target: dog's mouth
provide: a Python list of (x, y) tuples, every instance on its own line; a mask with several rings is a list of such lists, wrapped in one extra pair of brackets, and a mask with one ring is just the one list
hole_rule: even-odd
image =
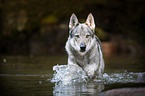
[(80, 52), (85, 52), (86, 50), (86, 44), (82, 43), (80, 46)]
[(86, 51), (86, 47), (80, 47), (81, 50), (79, 51), (84, 52)]

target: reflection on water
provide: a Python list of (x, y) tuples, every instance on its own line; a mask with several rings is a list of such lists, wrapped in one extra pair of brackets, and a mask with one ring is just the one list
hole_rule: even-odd
[(49, 95), (64, 96), (68, 96), (77, 95), (75, 96), (82, 95), (94, 95), (103, 96), (97, 94), (101, 92), (101, 93), (111, 89), (124, 88), (144, 88), (145, 86), (145, 75), (144, 68), (145, 62), (144, 57), (123, 57), (125, 56), (119, 57), (109, 57), (105, 58), (106, 65), (105, 70), (105, 72), (102, 78), (97, 77), (97, 79), (93, 81), (83, 82), (78, 82), (74, 84), (66, 85), (61, 84), (63, 83), (59, 83), (60, 81), (56, 83), (52, 83), (51, 80), (53, 76), (54, 72), (53, 71), (53, 67), (57, 64), (66, 64), (67, 60), (67, 56), (39, 56), (35, 57), (23, 56), (4, 56), (1, 61), (0, 68), (0, 92), (6, 96), (42, 96)]
[(58, 85), (56, 84), (53, 91), (54, 95), (59, 96), (72, 96), (73, 95), (78, 96), (84, 94), (84, 95), (87, 94), (95, 94), (102, 91), (104, 89), (104, 85), (99, 85), (101, 84), (97, 85), (94, 85), (94, 83), (78, 83), (80, 84), (66, 85), (62, 86), (64, 85)]

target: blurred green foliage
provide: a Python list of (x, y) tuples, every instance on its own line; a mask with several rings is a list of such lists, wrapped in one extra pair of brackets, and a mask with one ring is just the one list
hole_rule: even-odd
[(58, 22), (56, 21), (58, 21), (56, 17), (52, 15), (48, 16), (44, 18), (43, 18), (41, 23), (44, 24), (53, 24), (54, 22), (54, 24)]
[(108, 37), (109, 38), (107, 33), (102, 29), (98, 27), (96, 27), (95, 32), (96, 30), (96, 34), (102, 42), (102, 39), (104, 41), (108, 41)]

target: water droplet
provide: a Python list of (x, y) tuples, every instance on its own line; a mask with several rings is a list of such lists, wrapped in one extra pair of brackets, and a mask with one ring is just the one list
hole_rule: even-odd
[(39, 84), (42, 84), (42, 81), (39, 81)]
[(8, 61), (5, 59), (3, 59), (3, 62), (6, 63)]

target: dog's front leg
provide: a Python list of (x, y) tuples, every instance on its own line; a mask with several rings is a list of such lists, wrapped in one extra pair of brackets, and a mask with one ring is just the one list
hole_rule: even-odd
[(97, 68), (98, 70), (98, 65), (95, 63), (91, 63), (93, 64), (90, 64), (86, 66), (85, 67), (84, 69), (85, 71), (91, 79), (93, 79), (97, 76), (95, 76), (96, 74)]
[(69, 55), (68, 58), (68, 64), (71, 65), (76, 64), (74, 61), (74, 56), (73, 55)]

